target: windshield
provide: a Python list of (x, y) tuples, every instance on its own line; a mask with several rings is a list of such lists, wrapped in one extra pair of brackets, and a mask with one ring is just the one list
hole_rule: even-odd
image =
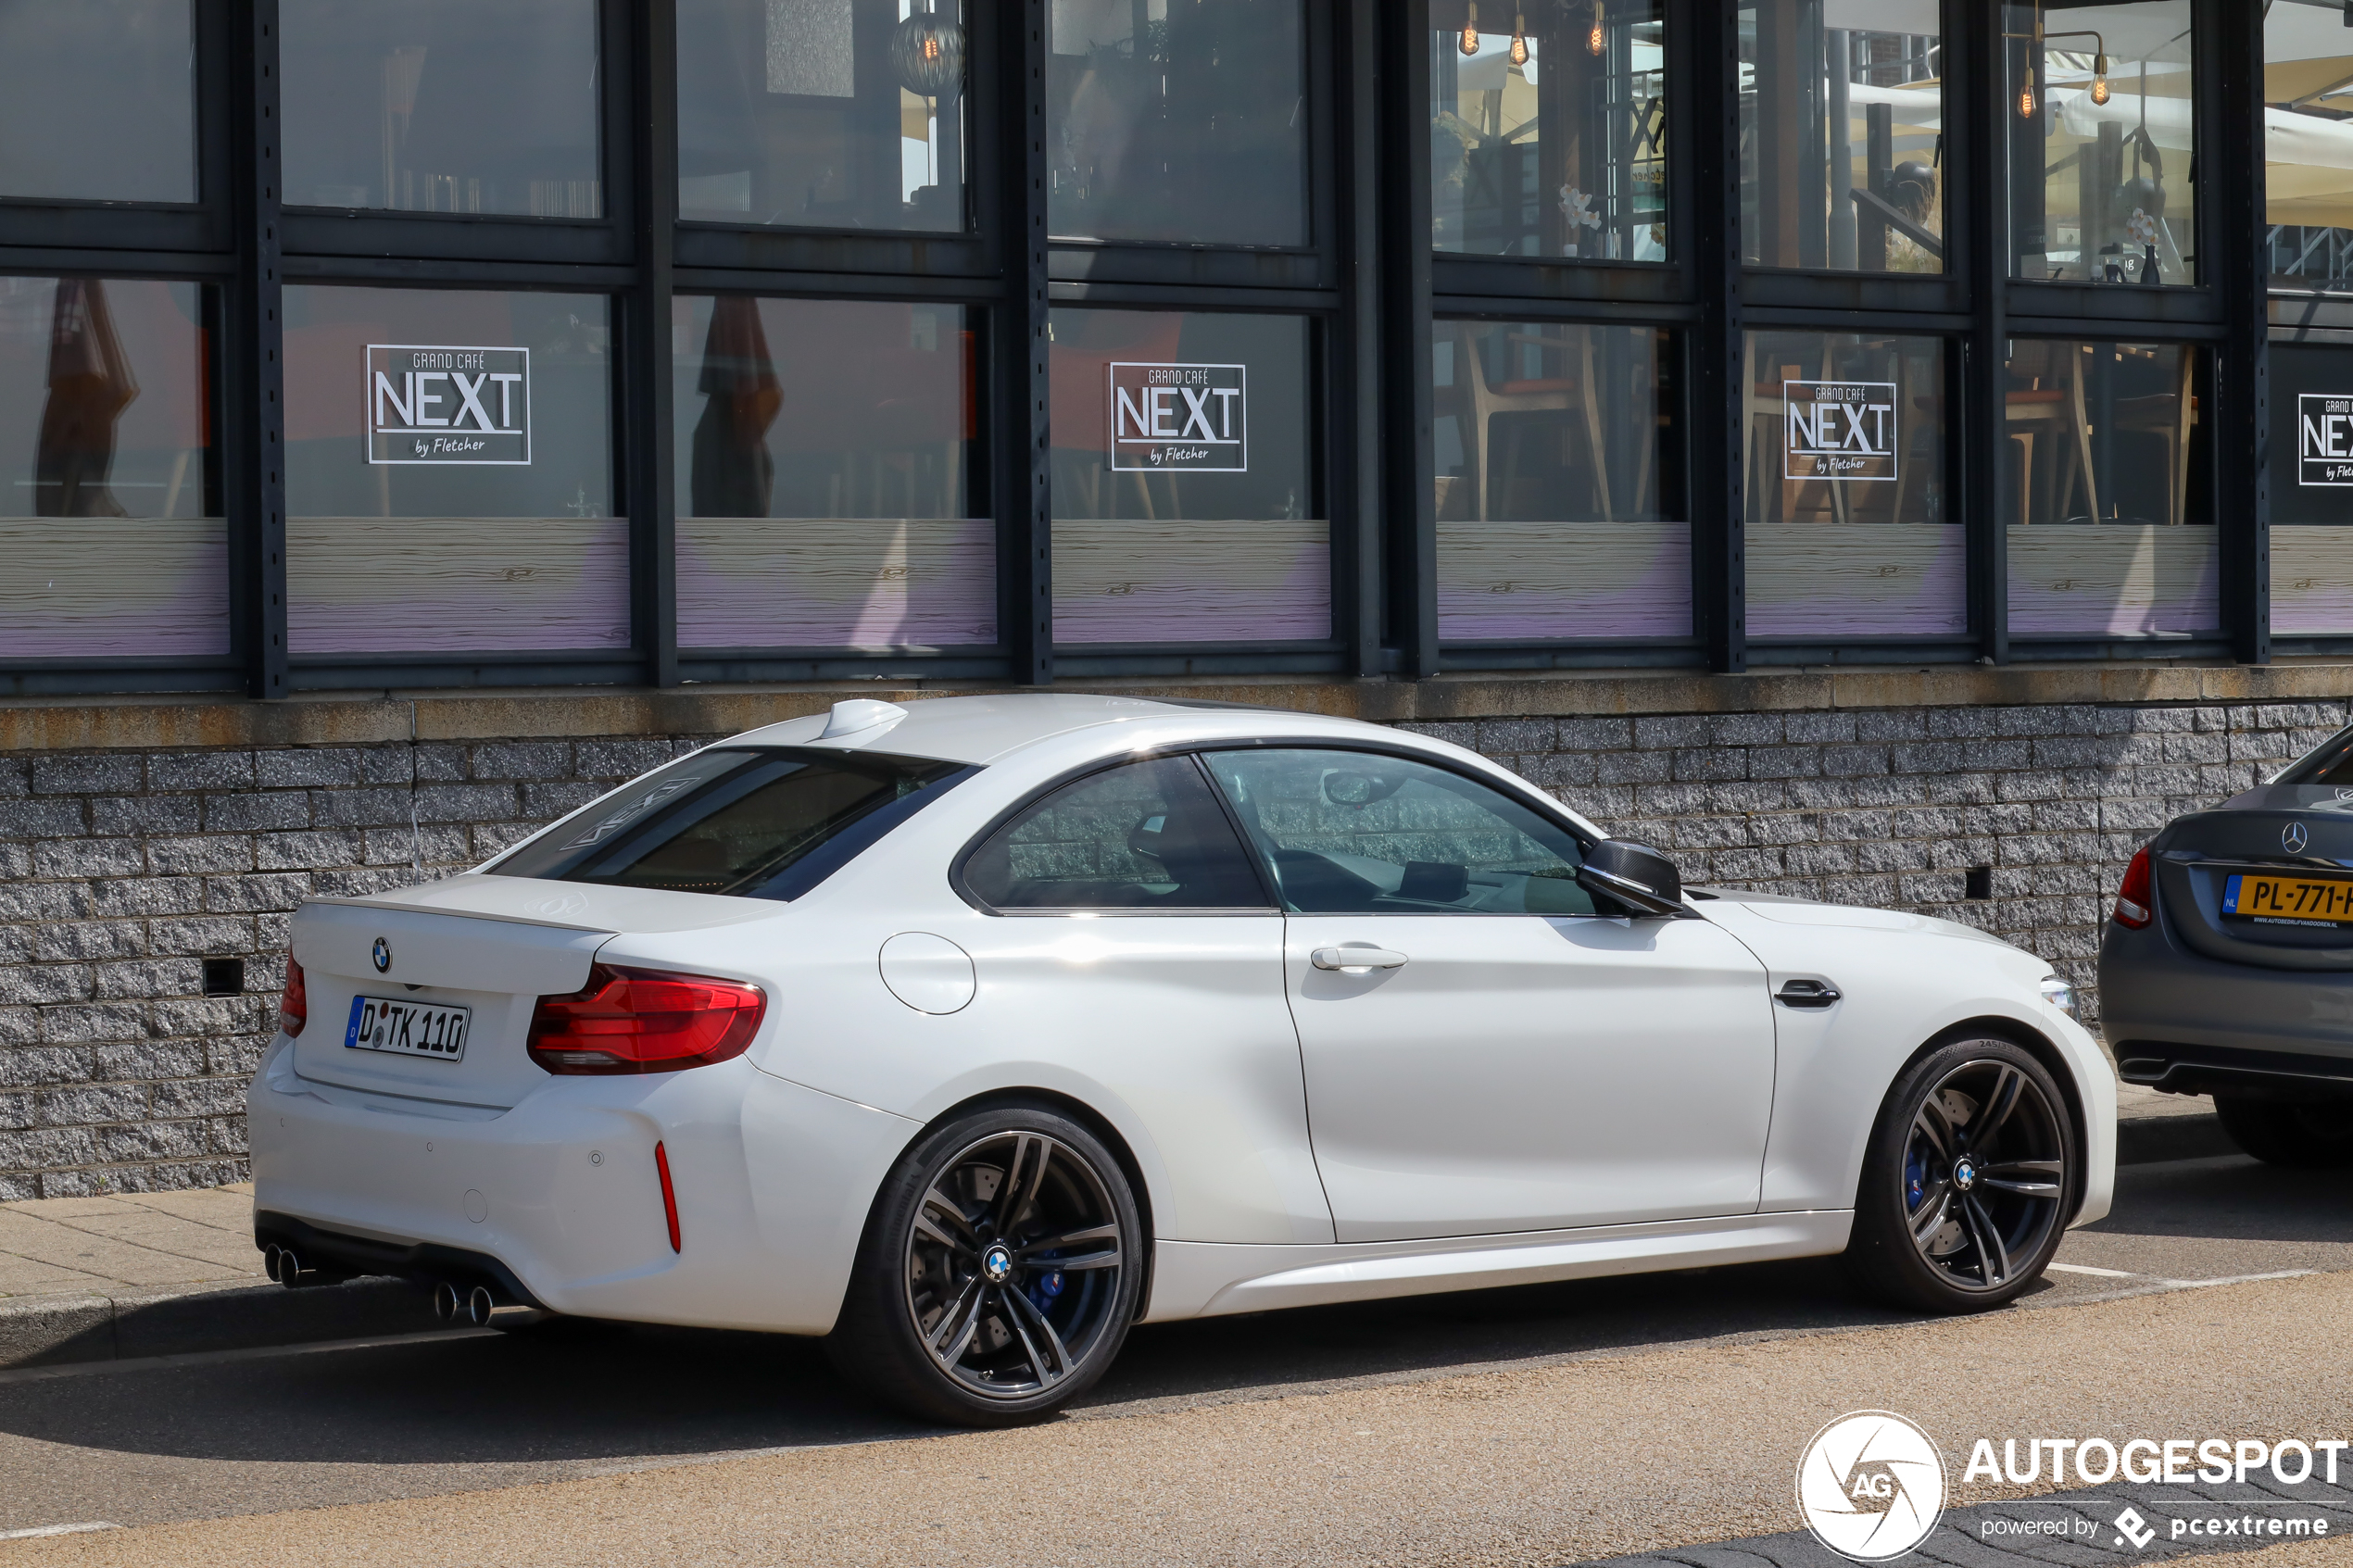
[(485, 869), (495, 874), (777, 899), (797, 897), (937, 797), (979, 770), (953, 762), (817, 749), (712, 747), (650, 774)]
[(2318, 786), (2353, 784), (2353, 729), (2347, 729), (2300, 758), (2272, 781), (2274, 784)]

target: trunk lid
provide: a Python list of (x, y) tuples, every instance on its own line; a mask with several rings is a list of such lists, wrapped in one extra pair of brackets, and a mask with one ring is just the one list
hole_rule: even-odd
[[(306, 975), (308, 1024), (295, 1042), (295, 1068), (302, 1077), (334, 1085), (501, 1110), (517, 1103), (549, 1076), (526, 1053), (528, 1028), (539, 997), (580, 990), (598, 950), (621, 932), (661, 932), (725, 924), (774, 915), (776, 907), (740, 899), (472, 873), (369, 897), (308, 899), (293, 916), (292, 948)], [(467, 1009), (462, 1052), (454, 1056), (398, 1053), (348, 1044), (364, 997), (402, 1005)]]
[(2228, 909), (2232, 878), (2271, 874), (2345, 885), (2353, 894), (2353, 788), (2271, 785), (2246, 792), (2214, 809), (2181, 817), (2152, 845), (2152, 862), (2161, 910), (2185, 945), (2209, 958), (2271, 968), (2322, 972), (2353, 971), (2353, 923), (2258, 917)]

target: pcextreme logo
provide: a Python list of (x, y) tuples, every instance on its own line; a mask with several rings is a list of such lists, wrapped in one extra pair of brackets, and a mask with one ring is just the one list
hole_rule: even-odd
[(1881, 1562), (1900, 1556), (1919, 1544), (1936, 1525), (1945, 1501), (1946, 1479), (1942, 1455), (1925, 1432), (1904, 1417), (1885, 1411), (1862, 1411), (1841, 1416), (1823, 1426), (1806, 1446), (1796, 1474), (1796, 1499), (1811, 1533), (1830, 1550), (1857, 1562)]

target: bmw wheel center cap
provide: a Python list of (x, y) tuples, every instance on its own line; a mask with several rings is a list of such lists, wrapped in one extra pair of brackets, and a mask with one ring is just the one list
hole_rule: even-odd
[(982, 1269), (990, 1282), (1001, 1284), (1013, 1271), (1013, 1261), (1010, 1249), (1000, 1241), (988, 1247), (982, 1256)]
[(371, 961), (379, 973), (388, 972), (393, 961), (392, 951), (386, 939), (380, 936), (373, 941), (371, 952)]
[(1977, 1176), (1977, 1170), (1971, 1158), (1965, 1156), (1954, 1165), (1953, 1181), (1956, 1187), (1963, 1191), (1968, 1191), (1972, 1187)]

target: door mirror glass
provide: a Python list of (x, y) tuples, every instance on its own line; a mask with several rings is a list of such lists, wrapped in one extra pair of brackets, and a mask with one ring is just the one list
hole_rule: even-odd
[(1611, 839), (1592, 847), (1578, 872), (1578, 883), (1591, 893), (1645, 915), (1673, 915), (1682, 910), (1680, 875), (1673, 861), (1655, 848), (1629, 841)]
[(1430, 763), (1389, 755), (1333, 750), (1265, 750), (1209, 753), (1203, 760), (1234, 806), (1290, 911), (1323, 913), (1431, 913), (1594, 914), (1596, 904), (1576, 876), (1583, 857), (1574, 834), (1504, 791)]

